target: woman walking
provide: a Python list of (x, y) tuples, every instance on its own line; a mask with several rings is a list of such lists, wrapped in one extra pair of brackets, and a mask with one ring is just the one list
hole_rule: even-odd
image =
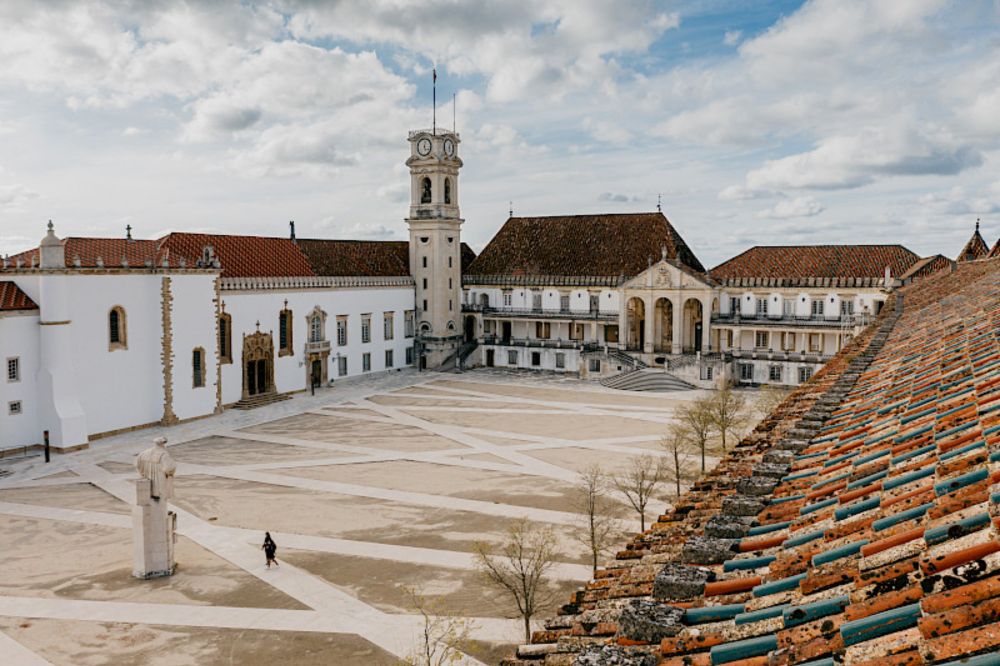
[(277, 568), (279, 564), (275, 557), (277, 546), (271, 537), (269, 532), (266, 532), (264, 541), (262, 547), (265, 553), (266, 559), (266, 565), (269, 569), (272, 561)]

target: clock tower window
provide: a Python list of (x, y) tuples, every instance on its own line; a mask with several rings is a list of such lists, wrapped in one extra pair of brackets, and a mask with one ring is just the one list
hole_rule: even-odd
[(428, 204), (432, 202), (432, 187), (430, 178), (424, 177), (421, 183), (421, 204)]
[(450, 178), (446, 178), (444, 182), (444, 204), (451, 204), (451, 182)]

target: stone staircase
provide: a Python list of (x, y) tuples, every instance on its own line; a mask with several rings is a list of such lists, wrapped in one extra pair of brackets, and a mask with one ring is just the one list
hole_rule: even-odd
[(637, 368), (637, 369), (629, 370), (601, 380), (601, 384), (606, 387), (621, 390), (659, 392), (693, 390), (695, 386), (661, 370)]
[(248, 397), (239, 401), (232, 406), (233, 409), (244, 410), (249, 410), (287, 400), (291, 398), (289, 394), (269, 393), (265, 393)]

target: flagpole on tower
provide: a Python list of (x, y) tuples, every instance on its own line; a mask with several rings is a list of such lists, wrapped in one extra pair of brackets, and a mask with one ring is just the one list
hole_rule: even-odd
[(433, 121), (432, 130), (432, 134), (436, 135), (436, 66), (432, 71), (432, 104), (433, 108), (432, 115)]

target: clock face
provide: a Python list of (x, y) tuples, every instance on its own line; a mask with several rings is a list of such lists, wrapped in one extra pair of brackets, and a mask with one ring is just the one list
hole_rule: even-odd
[(450, 139), (446, 139), (444, 143), (444, 151), (449, 157), (454, 155), (455, 147), (454, 142)]
[(417, 145), (417, 150), (420, 155), (425, 156), (429, 154), (431, 150), (432, 145), (430, 139), (425, 137), (425, 138), (420, 139)]

